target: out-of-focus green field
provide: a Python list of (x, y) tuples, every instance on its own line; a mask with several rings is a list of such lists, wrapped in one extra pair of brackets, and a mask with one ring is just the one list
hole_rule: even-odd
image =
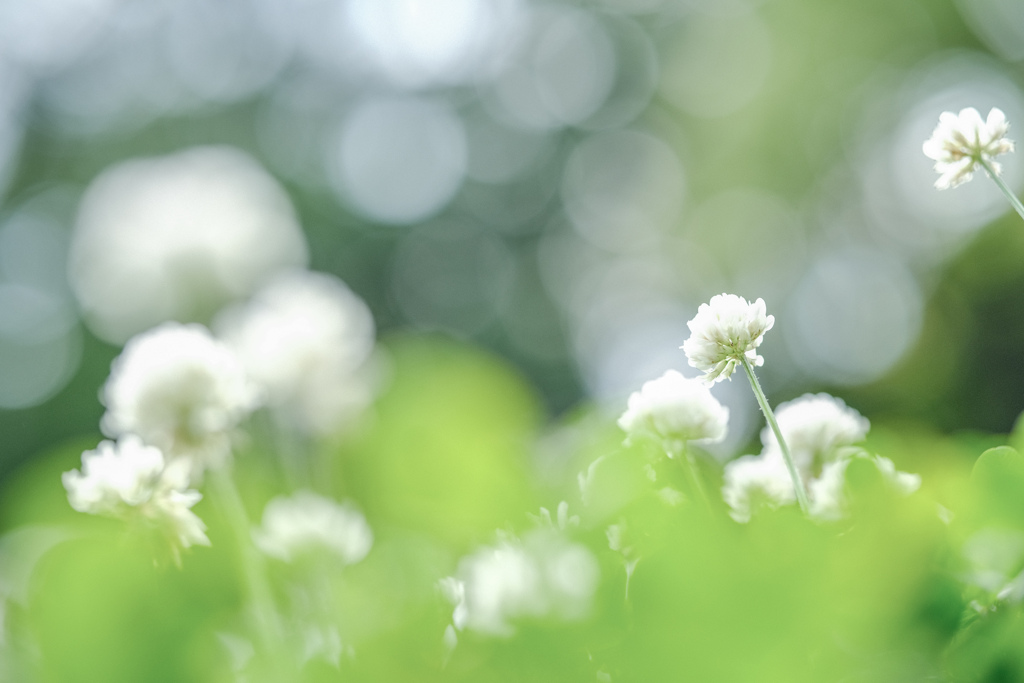
[[(1016, 0), (735, 0), (502, 0), (305, 0), (202, 0), (34, 2), (10, 0), (0, 10), (0, 680), (15, 683), (386, 681), (1004, 682), (1024, 679), (1024, 433), (1016, 424), (1024, 403), (1024, 227), (982, 173), (966, 186), (940, 193), (921, 147), (943, 110), (1003, 108), (1014, 138), (1024, 129), (1024, 7)], [(122, 253), (87, 241), (83, 201), (120, 164), (212, 147), (239, 150), (264, 176), (302, 242), (290, 264), (336, 275), (367, 303), (376, 324), (380, 367), (375, 399), (350, 429), (303, 443), (314, 469), (289, 465), (295, 447), (261, 411), (235, 434), (232, 473), (253, 526), (271, 499), (303, 487), (359, 507), (375, 536), (367, 558), (345, 567), (265, 561), (287, 666), (260, 639), (237, 537), (210, 487), (195, 507), (212, 545), (186, 549), (179, 564), (148, 528), (73, 511), (60, 478), (102, 440), (100, 391), (125, 341), (160, 318), (210, 324), (217, 312), (252, 295), (197, 247), (165, 259), (156, 237)], [(765, 339), (762, 380), (773, 405), (814, 390), (838, 395), (872, 421), (865, 448), (922, 477), (919, 492), (896, 496), (868, 463), (850, 465), (846, 519), (812, 522), (790, 505), (736, 524), (719, 494), (726, 461), (757, 451), (762, 419), (742, 377), (714, 388), (731, 412), (729, 438), (697, 459), (712, 505), (700, 505), (678, 464), (649, 443), (626, 444), (615, 422), (631, 392), (670, 367), (691, 373), (680, 347), (698, 304), (723, 291), (766, 300), (778, 323)], [(592, 595), (581, 571), (561, 579), (587, 595), (585, 610), (564, 606), (516, 616), (506, 634), (458, 627), (441, 581), (464, 570), (466, 558), (535, 533), (564, 501), (577, 520), (556, 535), (593, 556), (598, 572)], [(82, 283), (120, 268), (108, 252), (139, 268), (112, 288), (126, 334), (112, 333)], [(199, 234), (231, 234), (237, 215), (195, 203)], [(1001, 158), (1011, 188), (1024, 184), (1020, 153)], [(267, 195), (251, 201), (255, 225), (271, 213)], [(103, 214), (135, 226), (108, 197)], [(87, 245), (100, 256), (67, 270)], [(168, 194), (153, 221), (183, 202)], [(147, 206), (140, 188), (122, 202)]]

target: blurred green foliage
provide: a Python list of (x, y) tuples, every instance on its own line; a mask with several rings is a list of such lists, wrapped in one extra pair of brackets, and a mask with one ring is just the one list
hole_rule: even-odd
[[(495, 319), (478, 329), (423, 336), (395, 296), (396, 256), (409, 232), (437, 226), (380, 226), (334, 195), (322, 179), (296, 172), (260, 139), (273, 105), (292, 81), (286, 72), (264, 90), (232, 103), (211, 103), (89, 134), (63, 129), (41, 90), (27, 99), (22, 150), (3, 195), (4, 216), (49, 188), (66, 188), (74, 199), (103, 169), (126, 158), (167, 153), (198, 144), (232, 144), (253, 154), (284, 182), (309, 240), (312, 268), (338, 274), (369, 303), (385, 341), (388, 380), (367, 421), (348, 438), (317, 445), (274, 442), (266, 424), (255, 424), (236, 454), (235, 477), (254, 523), (267, 500), (296, 483), (359, 504), (375, 533), (374, 549), (364, 561), (327, 576), (272, 564), (276, 603), (287, 613), (289, 646), (303, 639), (304, 619), (336, 622), (345, 649), (337, 664), (311, 658), (297, 681), (588, 681), (897, 682), (933, 680), (996, 683), (1024, 680), (1024, 553), (1013, 555), (1024, 524), (1024, 425), (1010, 426), (1024, 408), (1024, 300), (1024, 230), (1012, 213), (979, 231), (921, 277), (927, 301), (920, 337), (892, 372), (875, 382), (838, 389), (813, 377), (765, 368), (775, 402), (811, 389), (832, 389), (873, 419), (867, 448), (922, 476), (922, 490), (907, 498), (892, 496), (869, 463), (855, 463), (847, 475), (854, 508), (843, 522), (815, 523), (786, 508), (736, 525), (715, 493), (721, 482), (721, 462), (701, 454), (699, 468), (711, 494), (711, 508), (663, 494), (666, 484), (687, 490), (681, 471), (649, 444), (622, 445), (622, 434), (602, 410), (578, 403), (586, 394), (566, 312), (539, 283), (538, 256), (563, 220), (560, 169), (574, 146), (593, 132), (567, 125), (546, 137), (545, 162), (527, 178), (498, 188), (470, 182), (436, 221), (480, 223), (507, 252), (519, 278)], [(210, 494), (194, 509), (207, 523), (212, 546), (191, 549), (178, 569), (145, 532), (71, 511), (59, 478), (99, 441), (97, 393), (118, 350), (85, 332), (78, 373), (60, 393), (34, 408), (0, 411), (0, 682), (78, 683), (266, 681), (261, 658), (246, 659), (250, 625), (230, 530)], [(898, 124), (907, 91), (928, 64), (962, 52), (989, 60), (1009, 82), (1021, 86), (1020, 64), (993, 56), (951, 0), (858, 1), (772, 0), (755, 8), (771, 38), (771, 66), (750, 104), (724, 116), (704, 117), (682, 110), (659, 90), (631, 126), (664, 138), (686, 168), (686, 201), (694, 206), (735, 187), (756, 187), (782, 199), (801, 219), (796, 236), (844, 241), (821, 216), (845, 218), (861, 180), (854, 167), (867, 140)], [(510, 639), (463, 632), (451, 652), (443, 639), (453, 611), (436, 586), (467, 553), (494, 540), (496, 530), (524, 533), (541, 504), (552, 510), (563, 499), (582, 523), (570, 533), (597, 556), (602, 580), (588, 618), (572, 623), (526, 619)], [(734, 236), (715, 223), (697, 235), (689, 207), (669, 228), (674, 239), (706, 239), (699, 266), (735, 277), (746, 269), (735, 251), (764, 227), (751, 223)], [(289, 122), (300, 133), (349, 104), (353, 95), (332, 79), (325, 85), (295, 66), (323, 102)], [(662, 47), (672, 44), (683, 3), (630, 19)], [(281, 453), (309, 447), (321, 468), (300, 482)], [(679, 264), (702, 297), (720, 284), (699, 268)], [(613, 524), (623, 528), (629, 555), (610, 549), (606, 531)], [(468, 89), (443, 94), (463, 113), (477, 105)], [(544, 333), (546, 353), (529, 352), (516, 340)], [(66, 228), (74, 224), (74, 201), (52, 209)], [(538, 208), (521, 220), (506, 215), (532, 200)], [(298, 149), (298, 136), (274, 144)]]
[[(987, 592), (972, 584), (964, 547), (975, 535), (995, 529), (1024, 535), (1024, 456), (1008, 445), (985, 449), (970, 472), (963, 464), (991, 438), (952, 440), (924, 429), (878, 426), (868, 447), (901, 463), (922, 465), (924, 489), (908, 497), (894, 494), (868, 460), (855, 462), (846, 476), (852, 514), (838, 523), (811, 522), (792, 507), (756, 515), (749, 524), (735, 524), (715, 494), (710, 509), (691, 497), (665, 497), (664, 485), (685, 485), (676, 463), (646, 444), (622, 446), (620, 432), (606, 419), (580, 412), (562, 425), (543, 427), (536, 398), (510, 366), (489, 355), (434, 337), (403, 336), (387, 343), (393, 379), (362, 433), (329, 450), (335, 475), (313, 484), (324, 493), (354, 499), (366, 513), (377, 540), (368, 558), (350, 568), (326, 573), (280, 564), (271, 567), (280, 607), (290, 618), (286, 638), (302, 639), (303, 619), (325, 614), (337, 623), (347, 653), (336, 666), (314, 658), (302, 670), (305, 681), (873, 681), (1011, 681), (1023, 678), (1021, 596)], [(208, 525), (212, 547), (187, 551), (180, 570), (156, 551), (151, 539), (118, 523), (70, 512), (59, 484), (59, 471), (74, 465), (81, 442), (43, 458), (5, 489), (2, 498), (9, 531), (0, 544), (0, 583), (9, 597), (4, 615), (6, 671), (19, 670), (19, 682), (234, 681), (226, 634), (245, 634), (246, 618), (232, 543), (213, 499), (195, 508)], [(590, 616), (580, 622), (525, 620), (510, 639), (463, 631), (453, 652), (442, 644), (452, 607), (440, 596), (436, 581), (454, 571), (458, 556), (492, 540), (494, 528), (522, 531), (531, 527), (524, 513), (553, 496), (564, 496), (582, 524), (571, 533), (598, 557), (602, 578)], [(253, 517), (283, 481), (259, 470), (274, 467), (256, 448), (237, 453), (235, 469)], [(545, 485), (527, 471), (531, 456), (557, 438), (569, 477), (559, 486)], [(629, 555), (637, 561), (627, 582), (626, 557), (609, 548), (605, 528), (622, 524)], [(701, 457), (704, 480), (713, 483), (721, 466)], [(587, 478), (587, 497), (579, 500), (575, 473)], [(269, 680), (250, 664), (247, 680)], [(19, 536), (22, 551), (2, 553)], [(1005, 580), (1024, 569), (1024, 553)], [(1024, 434), (1020, 428), (1007, 438), (1018, 445)]]

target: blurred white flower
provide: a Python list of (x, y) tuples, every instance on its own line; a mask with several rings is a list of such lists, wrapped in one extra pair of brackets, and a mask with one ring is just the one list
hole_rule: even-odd
[(230, 453), (230, 434), (256, 405), (258, 395), (235, 354), (225, 345), (213, 338), (207, 329), (197, 324), (167, 323), (129, 340), (116, 360), (100, 397), (107, 408), (100, 425), (107, 436), (137, 434), (145, 443), (159, 447), (170, 458), (187, 458), (192, 464), (194, 477), (198, 478), (207, 467), (219, 466)]
[(203, 497), (199, 492), (189, 489), (189, 472), (185, 461), (166, 463), (161, 449), (145, 445), (136, 435), (124, 435), (116, 444), (110, 441), (102, 441), (96, 449), (83, 453), (81, 470), (72, 470), (64, 473), (62, 479), (71, 507), (81, 512), (123, 519), (137, 518), (162, 531), (171, 542), (175, 558), (180, 549), (196, 545), (209, 545), (204, 523), (189, 509)]
[(206, 320), (212, 312), (253, 292), (268, 276), (284, 268), (305, 265), (308, 257), (305, 239), (290, 202), (280, 186), (255, 161), (241, 151), (226, 147), (200, 147), (165, 157), (129, 160), (104, 171), (88, 188), (80, 205), (69, 256), (69, 281), (93, 331), (108, 342), (121, 343), (134, 334), (167, 320)]
[(979, 112), (974, 107), (962, 109), (958, 114), (943, 112), (931, 137), (923, 145), (924, 154), (935, 161), (935, 171), (941, 174), (934, 186), (939, 189), (949, 189), (968, 181), (973, 177), (973, 173), (982, 162), (988, 163), (996, 174), (1000, 173), (1001, 165), (994, 161), (994, 157), (1014, 150), (1014, 143), (1005, 137), (1009, 127), (1003, 112), (997, 108), (991, 109), (986, 120), (982, 120)]
[[(864, 439), (870, 427), (870, 422), (854, 409), (847, 406), (842, 400), (825, 393), (807, 394), (778, 406), (776, 416), (779, 427), (789, 448), (795, 464), (806, 475), (812, 474), (812, 468), (835, 459), (843, 447), (852, 445)], [(765, 427), (761, 433), (761, 439), (766, 450), (778, 450), (778, 443), (770, 427)]]
[(508, 637), (515, 633), (515, 621), (526, 618), (568, 621), (581, 619), (588, 614), (599, 579), (598, 563), (588, 549), (571, 541), (555, 529), (537, 529), (520, 540), (512, 538), (503, 540), (493, 546), (482, 548), (460, 561), (456, 576), (441, 581), (441, 588), (454, 606), (453, 623), (458, 630), (466, 628), (491, 636)]
[(705, 373), (701, 379), (710, 384), (729, 378), (745, 358), (754, 366), (763, 366), (763, 358), (757, 354), (756, 349), (761, 343), (765, 332), (771, 329), (774, 323), (774, 316), (766, 314), (765, 302), (760, 298), (751, 304), (738, 295), (723, 294), (713, 296), (709, 303), (700, 305), (696, 316), (686, 324), (692, 334), (684, 343), (682, 347), (687, 356), (689, 365)]
[(214, 323), (217, 332), (238, 354), (249, 374), (263, 389), (267, 403), (293, 425), (304, 432), (326, 434), (338, 431), (369, 404), (373, 395), (373, 379), (367, 362), (374, 348), (374, 322), (368, 307), (338, 279), (330, 275), (305, 271), (290, 271), (276, 277), (243, 306), (234, 307), (221, 314)]
[(859, 459), (868, 460), (874, 464), (892, 489), (904, 495), (909, 495), (920, 487), (921, 479), (919, 475), (897, 471), (893, 462), (888, 458), (861, 453), (856, 455), (841, 458), (825, 465), (819, 478), (811, 482), (809, 488), (812, 516), (826, 520), (840, 519), (846, 514), (847, 500), (845, 493), (845, 479), (847, 468), (852, 461)]
[(261, 526), (253, 531), (253, 539), (258, 548), (267, 555), (288, 562), (294, 561), (303, 556), (326, 552), (334, 555), (345, 565), (357, 563), (369, 553), (373, 543), (373, 534), (363, 515), (350, 504), (340, 504), (330, 499), (308, 491), (300, 491), (288, 497), (280, 496), (268, 502), (264, 510)]
[(723, 498), (730, 508), (730, 514), (737, 522), (747, 522), (755, 512), (762, 508), (774, 508), (795, 502), (795, 495), (793, 481), (780, 452), (767, 452), (757, 456), (744, 456), (726, 464), (723, 475), (724, 483), (722, 490)]
[(668, 370), (660, 378), (644, 383), (639, 391), (635, 392), (629, 397), (627, 411), (618, 419), (618, 424), (627, 434), (629, 438), (636, 436), (649, 436), (661, 441), (670, 454), (678, 451), (686, 441), (712, 443), (720, 442), (725, 437), (729, 413), (728, 409), (720, 404), (701, 381), (687, 378), (675, 370)]

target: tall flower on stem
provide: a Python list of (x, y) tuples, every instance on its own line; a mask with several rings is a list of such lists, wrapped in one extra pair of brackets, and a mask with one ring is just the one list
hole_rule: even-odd
[(974, 107), (961, 109), (960, 113), (943, 112), (933, 134), (923, 145), (924, 154), (935, 161), (935, 170), (941, 175), (934, 185), (939, 189), (950, 189), (970, 180), (979, 166), (986, 171), (1022, 218), (1024, 218), (1024, 206), (1001, 178), (1001, 166), (994, 157), (1014, 150), (1014, 142), (1006, 137), (1009, 126), (1004, 113), (998, 108), (991, 109), (985, 121)]
[(693, 456), (686, 447), (688, 442), (715, 443), (722, 441), (726, 434), (729, 411), (716, 400), (705, 385), (698, 380), (687, 378), (675, 370), (668, 370), (661, 377), (647, 382), (629, 397), (627, 409), (617, 422), (627, 434), (627, 439), (646, 437), (657, 440), (670, 458), (683, 460), (692, 487), (696, 494), (707, 500)]
[(708, 304), (701, 305), (696, 316), (687, 323), (692, 334), (682, 347), (686, 354), (690, 365), (704, 372), (703, 381), (710, 384), (730, 378), (737, 366), (742, 365), (763, 413), (777, 440), (786, 465), (793, 482), (796, 498), (803, 512), (808, 513), (809, 507), (806, 491), (775, 417), (754, 372), (753, 367), (763, 365), (763, 358), (756, 353), (765, 333), (773, 327), (774, 317), (766, 313), (765, 302), (760, 298), (751, 303), (736, 295), (722, 294), (713, 297)]

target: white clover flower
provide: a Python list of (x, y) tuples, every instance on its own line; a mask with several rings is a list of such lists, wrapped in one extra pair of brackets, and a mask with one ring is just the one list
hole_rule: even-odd
[(493, 546), (482, 548), (460, 561), (456, 576), (441, 581), (441, 588), (454, 605), (453, 623), (458, 630), (467, 628), (486, 635), (509, 637), (516, 632), (515, 622), (521, 619), (550, 619), (569, 621), (581, 619), (588, 614), (599, 579), (598, 563), (587, 548), (571, 541), (555, 529), (538, 529), (527, 535), (522, 541), (512, 538), (506, 539)]
[(265, 507), (261, 526), (253, 531), (253, 539), (257, 547), (267, 555), (288, 562), (293, 562), (301, 557), (326, 552), (335, 556), (345, 565), (357, 563), (369, 553), (373, 543), (373, 534), (363, 515), (350, 504), (342, 504), (308, 491), (300, 491), (290, 496), (273, 498)]
[(755, 512), (764, 507), (773, 508), (794, 503), (796, 499), (792, 479), (780, 452), (766, 452), (761, 455), (741, 457), (726, 464), (723, 475), (724, 481), (722, 492), (723, 498), (730, 508), (730, 514), (737, 522), (747, 522)]
[(204, 523), (189, 509), (202, 498), (200, 493), (188, 488), (188, 469), (183, 462), (166, 464), (162, 451), (155, 447), (145, 445), (136, 435), (124, 435), (116, 444), (110, 441), (102, 441), (96, 449), (83, 453), (81, 471), (73, 470), (64, 473), (62, 479), (71, 506), (77, 511), (123, 519), (140, 519), (163, 532), (172, 543), (172, 551), (177, 559), (179, 549), (197, 545), (209, 545)]
[(196, 324), (168, 323), (131, 339), (115, 361), (101, 396), (107, 411), (100, 422), (104, 433), (112, 437), (136, 433), (144, 442), (158, 447), (169, 457), (190, 459), (194, 477), (199, 477), (205, 468), (219, 465), (230, 453), (230, 434), (256, 405), (258, 396), (255, 388), (248, 379), (240, 362), (229, 348), (212, 337), (206, 328)]
[(165, 157), (129, 160), (106, 170), (89, 186), (80, 205), (69, 253), (69, 280), (93, 332), (109, 342), (122, 343), (132, 335), (168, 320), (202, 320), (225, 304), (248, 296), (270, 275), (282, 269), (305, 265), (308, 259), (307, 246), (290, 201), (279, 184), (252, 157), (230, 147), (199, 147)]
[(943, 112), (931, 137), (923, 145), (924, 154), (935, 161), (935, 171), (941, 174), (934, 186), (939, 189), (949, 189), (968, 181), (973, 177), (973, 173), (982, 162), (988, 163), (996, 174), (1000, 173), (1001, 165), (994, 161), (994, 157), (1014, 150), (1014, 143), (1005, 137), (1009, 127), (1003, 112), (997, 108), (991, 109), (986, 120), (982, 120), (979, 112), (973, 108), (964, 108), (958, 114)]
[(627, 409), (617, 422), (630, 438), (637, 436), (649, 436), (661, 441), (670, 454), (677, 451), (686, 442), (717, 443), (724, 439), (730, 410), (720, 404), (701, 381), (687, 378), (675, 370), (668, 370), (660, 378), (644, 383), (640, 390), (629, 396)]
[(889, 458), (862, 453), (841, 458), (825, 465), (819, 478), (810, 483), (809, 490), (811, 505), (811, 515), (822, 520), (839, 520), (846, 514), (847, 500), (845, 493), (845, 477), (848, 466), (854, 459), (867, 459), (873, 463), (893, 490), (904, 495), (909, 495), (920, 487), (921, 479), (919, 475), (897, 471), (893, 462)]
[(738, 295), (723, 294), (713, 296), (708, 304), (701, 304), (695, 317), (687, 323), (692, 335), (681, 346), (687, 355), (689, 365), (705, 373), (702, 379), (709, 384), (729, 378), (745, 358), (754, 366), (762, 366), (763, 358), (755, 351), (762, 341), (764, 333), (771, 329), (774, 323), (774, 316), (766, 314), (765, 302), (760, 298), (751, 304)]
[(256, 294), (248, 304), (230, 309), (215, 320), (216, 331), (238, 354), (249, 375), (263, 388), (267, 403), (291, 424), (303, 432), (321, 434), (336, 432), (364, 409), (373, 398), (373, 383), (367, 362), (374, 348), (374, 322), (368, 307), (338, 279), (330, 275), (305, 271), (291, 271), (278, 276)]
[[(860, 442), (865, 438), (870, 427), (870, 422), (854, 409), (847, 406), (842, 400), (825, 393), (805, 395), (780, 405), (776, 411), (777, 422), (796, 465), (802, 471), (809, 475), (813, 466), (835, 459), (842, 448)], [(765, 427), (761, 433), (761, 440), (767, 450), (778, 450), (778, 443), (770, 427)]]

